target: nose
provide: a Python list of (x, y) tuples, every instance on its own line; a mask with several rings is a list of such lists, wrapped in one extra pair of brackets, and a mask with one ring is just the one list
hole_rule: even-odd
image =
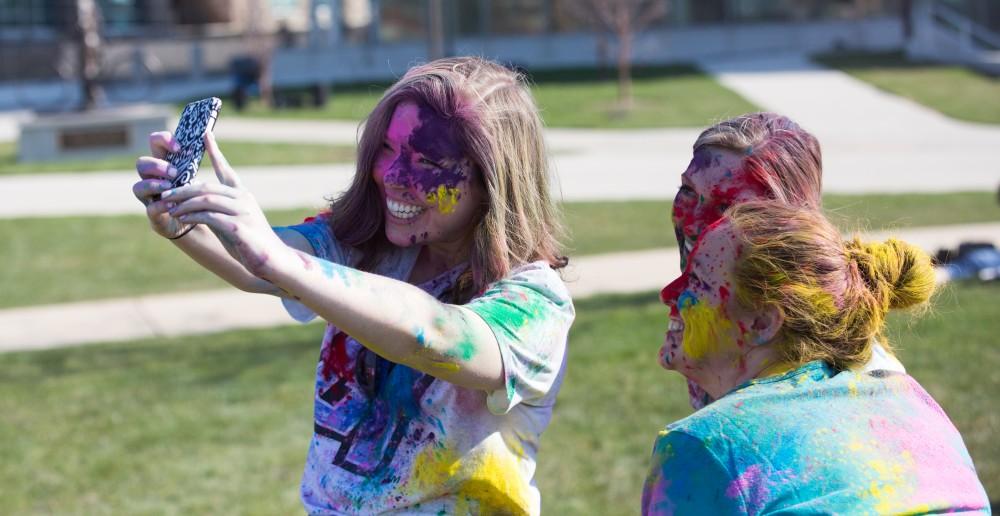
[(663, 288), (660, 293), (660, 300), (665, 304), (672, 306), (676, 306), (677, 301), (681, 293), (686, 289), (688, 276), (686, 272), (684, 272), (677, 278)]
[(412, 182), (412, 178), (407, 169), (408, 153), (404, 152), (400, 152), (387, 164), (383, 178), (383, 182), (388, 186), (403, 188), (409, 188)]

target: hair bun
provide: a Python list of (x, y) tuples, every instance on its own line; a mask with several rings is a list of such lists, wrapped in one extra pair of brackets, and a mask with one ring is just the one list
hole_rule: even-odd
[(866, 284), (878, 298), (886, 309), (906, 308), (926, 302), (934, 292), (936, 286), (935, 273), (929, 257), (924, 251), (908, 243), (895, 239), (889, 239), (884, 242), (862, 242), (855, 239), (846, 245), (850, 257), (857, 262), (859, 271)]

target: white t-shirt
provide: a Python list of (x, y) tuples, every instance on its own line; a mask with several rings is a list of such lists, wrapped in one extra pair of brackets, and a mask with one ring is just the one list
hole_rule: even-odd
[[(432, 514), (539, 514), (541, 499), (533, 478), (540, 434), (548, 425), (564, 372), (567, 334), (575, 314), (569, 293), (557, 273), (542, 261), (520, 266), (465, 305), (487, 322), (499, 341), (507, 388), (501, 391), (487, 392), (463, 388), (406, 366), (381, 359), (332, 325), (327, 325), (316, 373), (314, 431), (302, 480), (301, 499), (311, 514), (361, 514), (384, 513)], [(319, 258), (346, 265), (355, 265), (358, 252), (337, 242), (324, 218), (291, 227), (307, 237)], [(405, 282), (415, 261), (417, 248), (405, 248), (385, 258), (376, 272)], [(419, 286), (439, 299), (446, 294), (465, 266)], [(300, 303), (284, 299), (285, 306), (298, 321), (315, 316)]]

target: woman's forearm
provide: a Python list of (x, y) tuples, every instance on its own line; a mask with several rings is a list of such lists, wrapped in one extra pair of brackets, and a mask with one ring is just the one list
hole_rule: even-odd
[[(293, 250), (294, 255), (278, 261), (286, 265), (270, 273), (269, 278), (279, 287), (370, 349), (389, 360), (406, 365), (465, 387), (492, 391), (503, 387), (503, 367), (496, 338), (484, 321), (471, 311), (459, 306), (442, 303), (416, 286), (389, 278), (352, 269)], [(288, 263), (292, 258), (299, 263)]]
[(239, 289), (247, 292), (277, 295), (282, 295), (282, 291), (270, 282), (255, 276), (247, 271), (245, 267), (231, 256), (225, 247), (211, 230), (203, 225), (197, 225), (187, 234), (170, 242), (207, 270)]

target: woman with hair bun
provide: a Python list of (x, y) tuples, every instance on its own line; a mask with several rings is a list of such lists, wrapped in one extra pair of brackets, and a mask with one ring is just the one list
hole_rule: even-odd
[(961, 437), (942, 409), (910, 375), (880, 370), (865, 372), (860, 368), (870, 359), (873, 339), (889, 346), (882, 332), (888, 310), (925, 306), (935, 289), (935, 275), (927, 254), (897, 239), (881, 243), (846, 242), (820, 212), (775, 201), (755, 201), (735, 205), (704, 231), (689, 254), (683, 274), (661, 291), (662, 301), (670, 307), (670, 325), (659, 355), (662, 367), (679, 372), (705, 389), (716, 401), (686, 418), (667, 426), (656, 441), (642, 501), (643, 514), (878, 513), (989, 511), (989, 503)]
[[(681, 178), (682, 182), (673, 202), (672, 220), (680, 252), (681, 268), (685, 266), (689, 254), (702, 231), (720, 218), (727, 207), (743, 202), (768, 199), (795, 206), (818, 209), (821, 203), (822, 163), (820, 144), (814, 136), (788, 117), (772, 112), (747, 113), (718, 123), (701, 132), (693, 147), (693, 158)], [(876, 341), (872, 343), (871, 357), (864, 365), (864, 369), (905, 372), (903, 365), (885, 348)], [(691, 405), (697, 409), (711, 403), (712, 397), (694, 381), (688, 380)]]
[(540, 435), (548, 424), (563, 375), (567, 335), (575, 310), (557, 270), (567, 264), (559, 249), (560, 221), (549, 193), (547, 165), (538, 111), (521, 75), (480, 58), (450, 58), (412, 68), (385, 93), (365, 122), (359, 143), (357, 169), (352, 185), (322, 214), (297, 226), (272, 228), (209, 134), (206, 145), (221, 184), (193, 184), (170, 190), (166, 152), (176, 144), (168, 132), (150, 137), (154, 156), (140, 158), (136, 165), (142, 179), (132, 190), (146, 206), (152, 228), (200, 264), (242, 290), (279, 296), (296, 320), (322, 317), (327, 323), (315, 372), (314, 425), (301, 486), (301, 500), (310, 514), (539, 514), (540, 496), (533, 479)]

